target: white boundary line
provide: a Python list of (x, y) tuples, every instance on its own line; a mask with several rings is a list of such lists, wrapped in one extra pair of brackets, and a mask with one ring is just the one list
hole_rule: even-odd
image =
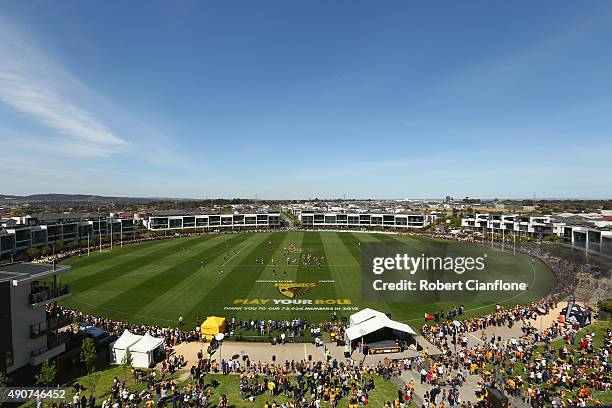
[[(97, 310), (103, 310), (128, 316), (132, 316), (139, 317), (147, 319), (151, 319), (160, 320), (171, 322), (177, 322), (178, 324), (178, 319), (169, 319), (156, 317), (124, 312), (108, 308), (100, 307), (79, 299), (73, 296), (70, 299), (89, 306)], [(114, 320), (113, 318), (108, 320)]]
[[(501, 300), (500, 302), (496, 302), (475, 308), (465, 310), (464, 313), (473, 311), (478, 310), (489, 307), (496, 304), (501, 303), (507, 302), (511, 300), (528, 292), (529, 291), (525, 291), (506, 299)], [(532, 280), (528, 288), (532, 288), (535, 281), (535, 278), (536, 272), (532, 262), (529, 262), (532, 269)], [(401, 320), (402, 323), (422, 320), (422, 318), (414, 318), (416, 319)]]

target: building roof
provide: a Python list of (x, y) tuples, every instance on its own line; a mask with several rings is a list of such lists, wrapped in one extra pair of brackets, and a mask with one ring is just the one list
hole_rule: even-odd
[(210, 211), (195, 211), (175, 210), (173, 211), (155, 211), (150, 214), (150, 217), (156, 217), (183, 216), (181, 217), (190, 216), (194, 216), (198, 215), (207, 216), (226, 216), (224, 217), (247, 215), (253, 216), (260, 215), (277, 215), (281, 214), (277, 211), (253, 212), (226, 213)]
[(10, 263), (8, 264), (0, 265), (0, 282), (3, 282), (11, 280), (21, 282), (25, 281), (36, 280), (66, 272), (70, 270), (70, 267), (66, 266), (54, 266), (50, 264), (18, 263)]
[(176, 209), (178, 210), (170, 210), (156, 211), (152, 211), (150, 215), (154, 217), (163, 216), (178, 216), (189, 215), (187, 211), (186, 210), (182, 210)]
[(39, 213), (35, 214), (32, 214), (27, 217), (38, 220), (50, 221), (54, 220), (75, 219), (99, 218), (108, 217), (106, 214), (96, 213)]

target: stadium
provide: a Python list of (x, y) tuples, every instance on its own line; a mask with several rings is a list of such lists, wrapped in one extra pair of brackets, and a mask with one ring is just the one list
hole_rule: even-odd
[[(208, 235), (134, 244), (90, 256), (71, 258), (64, 262), (73, 270), (61, 278), (71, 287), (72, 297), (63, 304), (85, 312), (118, 320), (164, 325), (177, 322), (180, 315), (191, 324), (197, 323), (198, 317), (217, 315), (242, 319), (259, 318), (261, 313), (276, 319), (292, 319), (298, 316), (316, 323), (330, 319), (333, 310), (342, 317), (366, 307), (374, 307), (401, 321), (422, 322), (424, 314), (452, 308), (451, 304), (420, 305), (413, 302), (369, 304), (361, 301), (361, 264), (360, 243), (381, 242), (414, 246), (425, 250), (432, 239), (391, 234), (336, 232), (277, 232), (261, 233), (246, 232), (235, 234)], [(498, 302), (486, 303), (475, 301), (465, 305), (467, 314), (489, 313), (497, 303), (515, 304), (543, 297), (554, 284), (554, 276), (541, 262), (533, 263), (525, 254), (491, 256), (485, 279), (492, 282), (501, 278), (520, 278), (530, 283), (530, 292), (510, 297), (500, 291)], [(313, 284), (299, 299), (312, 299), (316, 307), (307, 310), (275, 305), (273, 300), (289, 299), (278, 289), (279, 284)], [(449, 252), (459, 257), (478, 252), (492, 252), (490, 248), (475, 244), (453, 243)], [(323, 260), (320, 265), (306, 265), (301, 261), (304, 253)], [(291, 246), (295, 247), (295, 254), (286, 249)]]
[(612, 104), (611, 58), (612, 3), (474, 2), (381, 2), (146, 2), (68, 2), (6, 2), (0, 9), (0, 175), (0, 406), (29, 408), (523, 408), (612, 406), (612, 147), (606, 112)]
[[(380, 380), (393, 368), (395, 381), (405, 381), (404, 401), (424, 401), (436, 382), (423, 377), (420, 385), (413, 384), (412, 364), (435, 371), (448, 363), (456, 347), (481, 355), (490, 346), (500, 347), (502, 337), (519, 338), (535, 347), (534, 339), (555, 339), (560, 335), (558, 323), (569, 319), (571, 332), (586, 333), (593, 318), (591, 308), (578, 305), (576, 297), (592, 302), (606, 286), (579, 255), (590, 251), (589, 262), (608, 268), (603, 253), (595, 255), (605, 244), (580, 247), (581, 240), (557, 243), (553, 230), (565, 236), (566, 223), (559, 229), (550, 218), (546, 245), (535, 229), (528, 237), (519, 224), (501, 234), (491, 231), (449, 230), (443, 221), (421, 213), (359, 212), (355, 213), (296, 211), (291, 205), (239, 213), (165, 211), (110, 214), (91, 213), (31, 214), (4, 220), (0, 246), (12, 259), (0, 267), (0, 284), (11, 304), (8, 372), (17, 377), (54, 360), (64, 374), (81, 348), (79, 339), (94, 338), (98, 358), (105, 360), (105, 373), (116, 373), (133, 353), (132, 369), (155, 375), (169, 371), (175, 376), (185, 375), (186, 366), (203, 370), (196, 380), (218, 382), (236, 399), (235, 373), (265, 374), (266, 363), (279, 368), (293, 361), (359, 364), (376, 374), (364, 388), (375, 402), (389, 399), (397, 386)], [(472, 376), (456, 372), (465, 384), (461, 392), (451, 384), (449, 389), (476, 403), (500, 387), (499, 381), (477, 382), (485, 373)], [(263, 400), (259, 381), (249, 381), (254, 407)], [(593, 330), (605, 330), (605, 321), (593, 324)], [(600, 385), (597, 395), (606, 395)], [(276, 373), (273, 381), (283, 381)]]

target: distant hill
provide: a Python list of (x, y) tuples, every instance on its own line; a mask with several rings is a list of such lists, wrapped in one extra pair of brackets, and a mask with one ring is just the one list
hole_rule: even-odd
[(81, 202), (87, 201), (94, 202), (141, 202), (164, 201), (170, 200), (177, 201), (189, 201), (192, 199), (160, 198), (162, 197), (120, 197), (77, 194), (68, 194), (49, 193), (45, 194), (35, 194), (22, 196), (12, 195), (6, 195), (0, 194), (0, 201), (40, 202), (70, 202), (68, 201)]

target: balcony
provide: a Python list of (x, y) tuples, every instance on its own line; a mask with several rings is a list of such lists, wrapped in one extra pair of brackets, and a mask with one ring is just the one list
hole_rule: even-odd
[(49, 332), (54, 331), (63, 327), (69, 324), (70, 320), (65, 316), (54, 316), (46, 320), (35, 324), (30, 325), (30, 337), (34, 339), (47, 335)]
[(60, 354), (66, 350), (66, 344), (58, 338), (52, 337), (54, 338), (49, 338), (46, 345), (38, 349), (31, 351), (30, 364), (33, 366), (37, 366), (43, 362)]
[(51, 287), (47, 286), (39, 286), (32, 289), (32, 292), (29, 296), (30, 306), (35, 307), (46, 304), (52, 301), (60, 300), (65, 298), (70, 297), (69, 286), (65, 284), (57, 284)]

